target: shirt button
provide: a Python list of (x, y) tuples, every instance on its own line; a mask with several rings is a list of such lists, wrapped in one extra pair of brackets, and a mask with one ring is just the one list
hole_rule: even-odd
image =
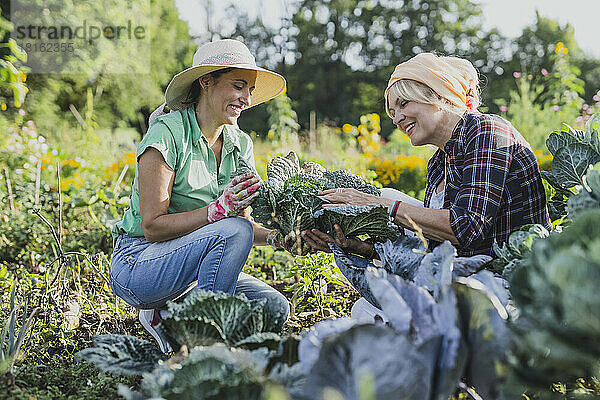
[(221, 178), (222, 179), (218, 179), (218, 184), (221, 185), (223, 184), (224, 180)]

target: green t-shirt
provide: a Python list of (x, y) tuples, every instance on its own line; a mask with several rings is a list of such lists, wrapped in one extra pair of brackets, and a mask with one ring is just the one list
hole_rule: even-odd
[[(198, 126), (193, 106), (184, 110), (169, 113), (155, 119), (138, 147), (136, 156), (138, 160), (148, 147), (156, 148), (162, 155), (165, 162), (175, 173), (168, 213), (177, 213), (190, 211), (207, 205), (219, 197), (230, 180), (230, 174), (237, 169), (240, 157), (245, 159), (248, 164), (255, 169), (252, 139), (237, 127), (226, 124), (223, 129), (223, 141), (219, 171), (217, 176), (216, 158), (207, 141)], [(138, 178), (139, 172), (137, 164), (130, 199), (130, 207), (125, 213), (123, 219), (112, 228), (113, 239), (122, 233), (135, 238), (144, 236), (141, 221), (139, 201)]]

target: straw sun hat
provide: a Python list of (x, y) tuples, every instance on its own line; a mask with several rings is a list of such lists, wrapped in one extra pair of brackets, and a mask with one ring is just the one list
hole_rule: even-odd
[(239, 41), (230, 39), (225, 39), (205, 44), (199, 47), (194, 55), (192, 66), (174, 76), (168, 86), (165, 93), (167, 105), (175, 111), (189, 107), (183, 103), (187, 96), (192, 83), (200, 77), (217, 70), (227, 68), (237, 68), (257, 71), (255, 88), (251, 95), (251, 107), (260, 104), (277, 96), (285, 90), (286, 80), (280, 75), (257, 66), (254, 57), (250, 52), (246, 45)]

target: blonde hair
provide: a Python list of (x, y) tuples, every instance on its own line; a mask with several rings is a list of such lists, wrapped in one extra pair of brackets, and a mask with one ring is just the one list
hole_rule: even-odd
[[(449, 56), (440, 56), (429, 54), (433, 57), (435, 64), (448, 66), (454, 71), (447, 71), (463, 81), (466, 88), (466, 105), (458, 105), (447, 99), (426, 84), (413, 79), (400, 79), (396, 81), (387, 89), (386, 102), (386, 111), (389, 117), (393, 118), (390, 112), (388, 95), (392, 93), (404, 100), (435, 105), (445, 110), (461, 116), (466, 110), (476, 111), (481, 103), (479, 81), (479, 75), (472, 63), (467, 60), (461, 58)], [(438, 80), (439, 76), (434, 79)]]

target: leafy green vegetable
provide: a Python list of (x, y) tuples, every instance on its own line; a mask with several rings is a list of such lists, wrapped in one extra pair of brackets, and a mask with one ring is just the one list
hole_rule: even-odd
[(570, 217), (574, 218), (582, 211), (593, 208), (600, 208), (600, 162), (593, 167), (590, 167), (582, 179), (583, 183), (581, 190), (576, 195), (572, 196), (568, 199), (567, 205)]
[(285, 316), (277, 314), (277, 309), (267, 306), (267, 299), (249, 300), (244, 295), (232, 295), (199, 290), (194, 290), (183, 299), (180, 303), (168, 302), (168, 308), (171, 315), (162, 321), (158, 328), (166, 335), (170, 342), (179, 346), (186, 345), (190, 347), (201, 345), (207, 345), (217, 342), (224, 342), (230, 345), (246, 345), (253, 348), (270, 343), (270, 347), (276, 346), (271, 342), (280, 339), (278, 335), (258, 335), (265, 332), (280, 332)]
[(391, 328), (369, 324), (354, 326), (323, 343), (317, 360), (310, 370), (305, 387), (307, 396), (312, 399), (322, 398), (325, 389), (336, 390), (345, 400), (358, 400), (365, 391), (374, 394), (369, 398), (382, 399), (414, 399), (419, 398), (428, 399), (431, 385), (432, 360), (441, 341), (437, 338), (415, 347), (406, 337), (399, 335)]
[[(319, 322), (302, 340), (299, 347), (300, 364), (307, 377), (306, 392), (309, 397), (318, 398), (327, 387), (335, 389), (346, 399), (359, 398), (365, 389), (365, 379), (369, 380), (373, 398), (406, 398), (447, 399), (454, 391), (462, 377), (485, 398), (496, 398), (501, 380), (501, 370), (495, 369), (505, 363), (504, 354), (511, 338), (506, 326), (508, 294), (505, 281), (486, 270), (480, 271), (467, 278), (452, 275), (456, 260), (456, 249), (447, 241), (425, 256), (421, 255), (421, 261), (410, 273), (412, 281), (379, 268), (375, 268), (363, 258), (345, 254), (333, 246), (336, 261), (344, 263), (342, 267), (355, 272), (362, 294), (382, 310), (393, 332), (386, 332), (383, 326), (361, 325), (350, 318)], [(487, 262), (487, 258), (478, 258), (477, 262)], [(472, 271), (471, 264), (462, 271)]]
[(306, 382), (306, 376), (303, 374), (300, 363), (295, 364), (290, 366), (286, 364), (277, 364), (271, 371), (268, 378), (279, 383), (283, 386), (294, 400), (309, 400), (310, 398), (306, 397), (304, 389)]
[(489, 271), (484, 270), (466, 278), (462, 277), (457, 279), (453, 285), (453, 289), (457, 296), (458, 310), (462, 323), (461, 330), (463, 337), (467, 344), (467, 351), (468, 357), (464, 375), (465, 380), (468, 385), (474, 387), (477, 393), (484, 399), (493, 399), (498, 397), (503, 376), (502, 366), (506, 364), (506, 350), (510, 347), (511, 333), (506, 325), (509, 315), (506, 307), (508, 303), (508, 292), (506, 282)]
[(387, 240), (395, 240), (398, 236), (398, 230), (389, 224), (389, 218), (387, 208), (379, 205), (368, 205), (364, 206), (348, 206), (330, 207), (316, 211), (313, 215), (317, 220), (317, 225), (325, 232), (335, 236), (334, 224), (338, 224), (346, 236), (351, 237), (356, 237), (362, 235), (367, 234), (373, 239), (379, 242)]
[[(504, 361), (504, 352), (508, 348), (510, 335), (505, 324), (508, 314), (505, 308), (508, 302), (506, 282), (485, 269), (467, 277), (452, 277), (453, 262), (455, 258), (455, 248), (446, 242), (425, 257), (422, 262), (414, 283), (380, 270), (368, 269), (367, 276), (371, 291), (376, 297), (392, 327), (405, 334), (416, 344), (422, 343), (434, 337), (441, 337), (442, 343), (435, 359), (435, 367), (431, 387), (432, 398), (447, 398), (454, 390), (461, 376), (484, 398), (495, 398), (501, 378), (495, 368)], [(426, 285), (418, 285), (419, 280)]]
[(93, 337), (93, 342), (95, 347), (87, 348), (80, 351), (76, 354), (76, 359), (80, 360), (84, 360), (92, 364), (103, 372), (125, 375), (142, 375), (143, 373), (152, 371), (157, 365), (158, 361), (163, 360), (164, 356), (156, 347), (153, 343), (132, 336), (124, 335), (108, 334)]
[[(460, 276), (468, 276), (480, 270), (492, 259), (488, 256), (455, 257), (455, 249), (449, 242), (445, 242), (434, 249), (432, 253), (425, 255), (425, 249), (421, 240), (417, 237), (401, 236), (394, 242), (389, 240), (383, 243), (375, 243), (375, 248), (382, 262), (383, 269), (388, 272), (424, 286), (433, 291), (437, 294), (442, 286), (448, 283), (450, 278), (455, 279)], [(379, 308), (379, 303), (372, 294), (365, 275), (368, 267), (375, 267), (372, 262), (360, 256), (345, 253), (342, 249), (332, 243), (330, 244), (336, 263), (340, 270), (358, 292), (368, 301), (375, 306)]]
[(380, 306), (376, 299), (371, 292), (365, 275), (368, 267), (376, 267), (371, 261), (360, 256), (346, 253), (338, 246), (334, 243), (330, 243), (329, 246), (333, 253), (336, 264), (342, 273), (358, 293), (370, 303), (379, 308)]
[(493, 247), (494, 253), (498, 257), (490, 263), (490, 269), (495, 272), (501, 274), (506, 278), (510, 276), (515, 268), (530, 252), (534, 241), (538, 239), (548, 237), (550, 233), (542, 225), (536, 224), (523, 225), (518, 231), (513, 232), (509, 237), (508, 241), (499, 246), (494, 240)]
[(359, 324), (356, 320), (345, 317), (332, 320), (323, 320), (314, 325), (301, 340), (298, 346), (298, 354), (301, 367), (304, 374), (308, 375), (312, 367), (317, 361), (319, 357), (319, 353), (323, 344), (327, 339), (347, 330)]
[[(583, 176), (588, 170), (589, 166), (600, 162), (600, 141), (599, 137), (600, 123), (600, 114), (596, 114), (587, 122), (585, 131), (572, 129), (568, 124), (563, 124), (561, 130), (552, 132), (546, 142), (547, 148), (553, 156), (551, 167), (553, 173), (543, 172), (542, 176), (554, 190), (552, 197), (549, 202), (550, 210), (557, 217), (563, 216), (567, 213), (566, 202), (574, 193), (572, 188), (585, 185)], [(581, 198), (571, 204), (576, 205), (581, 203)]]
[(209, 347), (198, 347), (191, 350), (188, 356), (178, 360), (174, 359), (159, 366), (150, 374), (146, 374), (142, 382), (142, 388), (146, 398), (183, 399), (222, 399), (237, 398), (241, 399), (258, 400), (262, 398), (264, 378), (262, 373), (265, 366), (266, 353), (262, 352), (253, 352), (237, 349), (230, 349), (222, 344), (216, 344)]
[(510, 326), (515, 336), (510, 356), (513, 387), (543, 390), (556, 381), (563, 381), (593, 374), (600, 355), (600, 316), (597, 312), (600, 306), (600, 292), (598, 288), (600, 280), (600, 210), (594, 209), (581, 212), (563, 232), (535, 242), (531, 253), (514, 272), (510, 280), (513, 299), (520, 312), (519, 318)]
[(305, 378), (301, 371), (299, 364), (275, 363), (270, 367), (272, 360), (280, 355), (263, 348), (251, 351), (242, 349), (230, 348), (220, 343), (205, 347), (201, 346), (193, 348), (189, 353), (183, 352), (159, 365), (150, 373), (145, 373), (141, 385), (142, 393), (133, 391), (123, 386), (119, 387), (119, 393), (128, 400), (149, 399), (263, 399), (265, 382), (278, 382), (296, 399), (304, 399), (303, 394)]
[(305, 230), (315, 228), (329, 233), (333, 233), (333, 226), (336, 222), (341, 225), (345, 234), (352, 236), (369, 235), (375, 242), (398, 237), (398, 231), (388, 225), (389, 219), (384, 207), (341, 207), (324, 211), (322, 207), (324, 200), (317, 196), (322, 190), (337, 188), (353, 188), (368, 194), (379, 196), (380, 192), (377, 188), (364, 182), (360, 177), (344, 171), (328, 171), (316, 163), (306, 162), (301, 168), (296, 153), (290, 152), (286, 157), (276, 156), (267, 167), (268, 185), (260, 189), (258, 197), (252, 205), (252, 215), (255, 221), (269, 228), (278, 230), (283, 234), (286, 246), (298, 254), (305, 254), (313, 250), (303, 242), (300, 233)]
[(357, 175), (351, 174), (344, 170), (328, 171), (326, 170), (322, 172), (325, 180), (325, 189), (344, 188), (353, 188), (365, 193), (378, 196), (381, 196), (381, 191), (372, 185), (365, 183), (361, 177)]
[[(382, 270), (368, 269), (367, 278), (371, 287), (392, 327), (409, 338), (417, 346), (431, 340), (438, 339), (442, 342), (431, 360), (432, 366), (432, 372), (430, 388), (432, 399), (446, 399), (454, 390), (461, 375), (467, 355), (458, 325), (458, 316), (455, 296), (450, 287), (449, 281), (443, 283), (436, 298), (425, 288)], [(442, 275), (451, 276), (451, 265), (447, 263), (441, 268), (446, 270)], [(454, 257), (452, 252), (448, 258)]]
[(454, 260), (456, 256), (456, 249), (447, 240), (432, 251), (431, 253), (426, 254), (412, 278), (415, 284), (426, 288), (433, 293), (435, 300), (439, 299), (443, 289), (452, 283), (452, 272)]
[(300, 173), (300, 169), (298, 157), (294, 152), (290, 152), (286, 157), (276, 156), (267, 166), (267, 172), (269, 187), (278, 192), (282, 190), (286, 181), (290, 178)]
[(238, 161), (238, 166), (236, 170), (231, 173), (230, 178), (231, 179), (232, 179), (237, 176), (242, 175), (249, 173), (256, 173), (256, 172), (252, 167), (247, 160), (241, 157), (240, 157)]

